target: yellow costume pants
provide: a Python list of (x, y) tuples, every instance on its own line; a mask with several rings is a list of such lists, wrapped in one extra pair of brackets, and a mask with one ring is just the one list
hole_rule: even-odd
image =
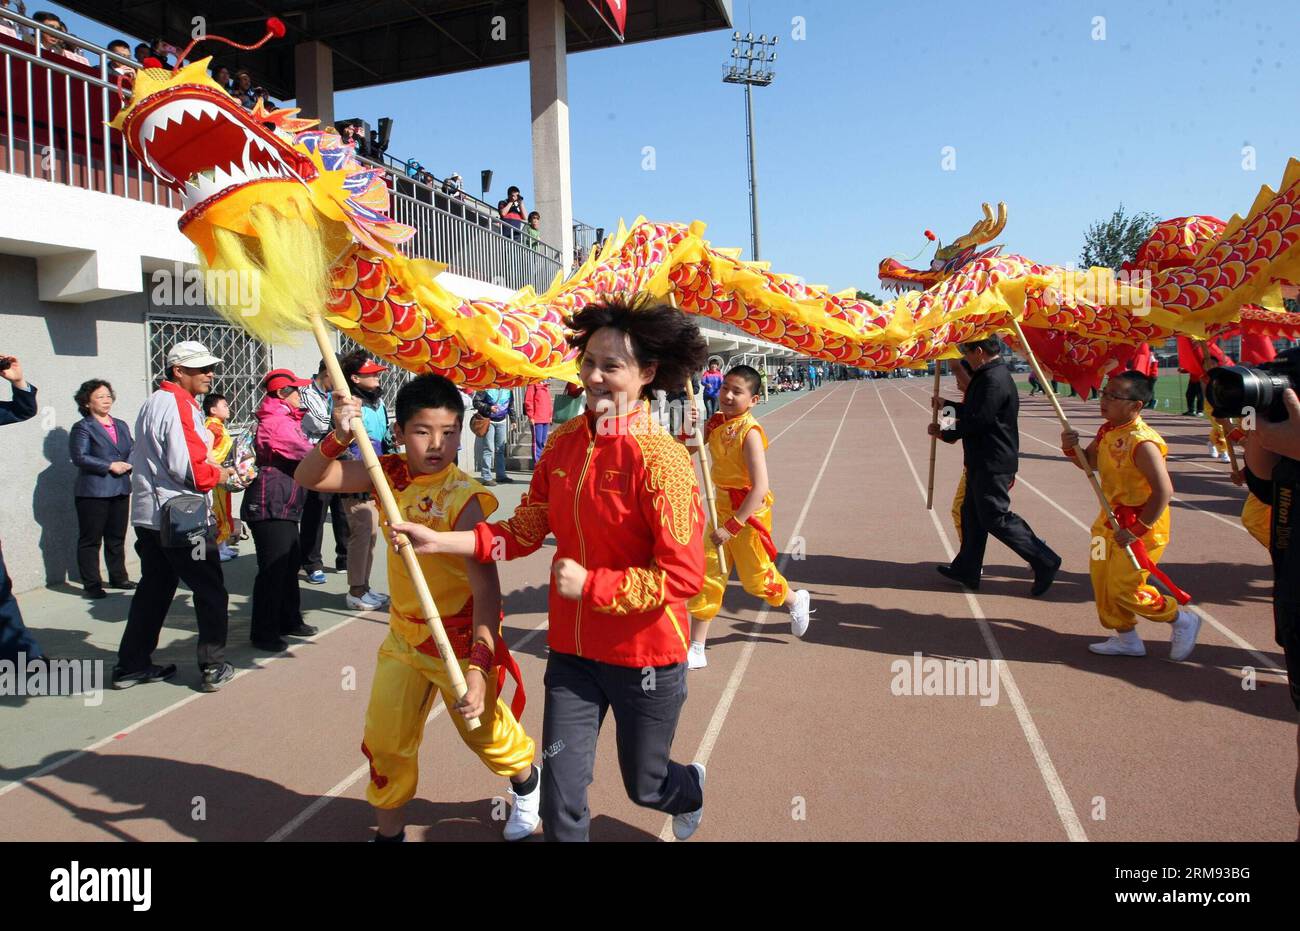
[(1210, 432), (1209, 441), (1215, 448), (1220, 454), (1228, 452), (1228, 443), (1225, 429), (1215, 418), (1215, 414), (1212, 405), (1206, 401), (1204, 410), (1206, 417), (1210, 422)]
[[(730, 569), (733, 565), (746, 593), (762, 598), (773, 607), (783, 605), (790, 589), (765, 549), (756, 530), (746, 523), (740, 534), (724, 544)], [(702, 590), (688, 604), (689, 614), (702, 621), (711, 621), (721, 608), (727, 582), (720, 569), (717, 548), (709, 538), (714, 528), (710, 525), (705, 534), (706, 567)], [(719, 489), (720, 496), (716, 503), (719, 521), (724, 524), (735, 514), (723, 491)], [(755, 515), (771, 535), (771, 498), (769, 493), (768, 502)]]
[[(1135, 569), (1124, 550), (1115, 543), (1108, 527), (1103, 533), (1094, 526), (1093, 533), (1105, 540), (1105, 555), (1103, 559), (1090, 559), (1090, 572), (1099, 619), (1103, 626), (1112, 630), (1126, 630), (1134, 627), (1138, 616), (1164, 623), (1172, 622), (1177, 614), (1178, 604), (1174, 598), (1162, 594), (1153, 586), (1146, 584), (1149, 572)], [(1167, 539), (1157, 545), (1147, 544), (1147, 551), (1153, 563), (1157, 563), (1167, 543)]]
[(224, 543), (232, 536), (233, 530), (232, 516), (230, 511), (231, 499), (229, 490), (221, 486), (213, 488), (212, 497), (212, 508), (216, 523), (218, 544)]
[(964, 468), (963, 470), (953, 500), (951, 513), (959, 545), (960, 547), (962, 536), (962, 527), (961, 514), (966, 492), (966, 474)]
[[(495, 691), (494, 683), (489, 681), (486, 708), (478, 729), (470, 732), (462, 715), (454, 710), (455, 697), (442, 660), (416, 650), (391, 630), (379, 650), (376, 671), (366, 716), (362, 750), (371, 763), (367, 800), (378, 809), (395, 809), (412, 799), (418, 782), (418, 752), (435, 697), (441, 693), (447, 712), (465, 744), (497, 775), (509, 777), (526, 771), (533, 761), (536, 746)], [(468, 661), (461, 660), (462, 672), (468, 668)]]
[(1267, 549), (1270, 541), (1271, 506), (1263, 503), (1252, 494), (1248, 493), (1242, 511), (1241, 518), (1243, 525), (1257, 541)]

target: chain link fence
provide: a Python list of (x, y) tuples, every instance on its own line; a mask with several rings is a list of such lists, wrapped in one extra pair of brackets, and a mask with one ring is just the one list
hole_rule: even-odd
[(259, 383), (272, 366), (270, 348), (240, 328), (214, 317), (190, 316), (171, 314), (150, 314), (145, 318), (149, 351), (148, 376), (151, 390), (166, 377), (166, 354), (175, 344), (185, 341), (199, 341), (223, 362), (216, 367), (213, 391), (226, 396), (232, 415), (229, 425), (232, 433), (242, 432), (252, 426), (256, 408), (264, 394)]

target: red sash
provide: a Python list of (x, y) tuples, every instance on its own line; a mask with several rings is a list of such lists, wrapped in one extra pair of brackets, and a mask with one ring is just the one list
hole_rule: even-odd
[[(754, 514), (747, 520), (746, 524), (755, 530), (765, 551), (771, 560), (775, 561), (778, 555), (778, 551), (772, 539), (768, 530)], [(729, 495), (733, 511), (738, 510), (750, 492), (750, 488), (739, 489), (731, 488), (725, 488)]]
[[(498, 698), (503, 692), (507, 675), (515, 681), (516, 687), (509, 709), (518, 721), (526, 704), (526, 694), (520, 667), (511, 653), (499, 625), (496, 636), (494, 660), (497, 668), (496, 690)], [(473, 607), (471, 598), (457, 615), (442, 618), (443, 625), (455, 656), (462, 659), (468, 658), (473, 639)], [(414, 649), (431, 657), (442, 659), (431, 635)], [(393, 612), (402, 620), (428, 627), (424, 619)], [(505, 619), (502, 611), (501, 620)]]
[[(1129, 545), (1139, 565), (1160, 581), (1180, 605), (1191, 603), (1192, 597), (1180, 588), (1151, 560), (1141, 536)], [(1142, 508), (1138, 506), (1121, 505), (1115, 502), (1111, 507), (1121, 529), (1130, 530), (1137, 525)]]

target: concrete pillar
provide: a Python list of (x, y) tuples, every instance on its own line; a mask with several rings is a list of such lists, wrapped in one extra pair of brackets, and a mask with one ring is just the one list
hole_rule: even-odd
[(571, 266), (573, 253), (573, 223), (567, 82), (565, 15), (562, 0), (528, 0), (528, 21), (534, 189), (532, 202), (526, 201), (530, 211), (536, 209), (541, 215), (541, 240), (560, 249), (562, 268), (566, 273)]
[(315, 40), (295, 45), (295, 85), (297, 94), (296, 101), (301, 110), (300, 116), (304, 118), (318, 118), (323, 126), (334, 123), (334, 97), (332, 51), (328, 46)]

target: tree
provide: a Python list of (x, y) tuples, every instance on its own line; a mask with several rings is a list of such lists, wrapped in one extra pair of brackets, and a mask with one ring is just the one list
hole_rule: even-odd
[(886, 301), (876, 296), (870, 292), (858, 289), (856, 292), (856, 299), (869, 301), (875, 304), (880, 305), (886, 303)]
[(1109, 219), (1092, 224), (1086, 232), (1084, 245), (1080, 257), (1082, 267), (1102, 266), (1119, 272), (1124, 262), (1135, 260), (1138, 249), (1159, 221), (1155, 215), (1144, 212), (1126, 216), (1122, 202)]

